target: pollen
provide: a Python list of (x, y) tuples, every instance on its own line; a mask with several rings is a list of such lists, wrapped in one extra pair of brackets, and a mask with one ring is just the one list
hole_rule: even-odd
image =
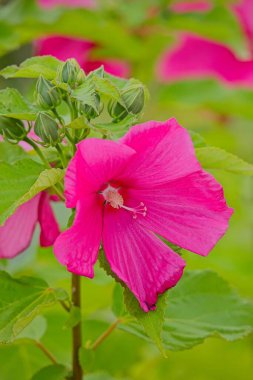
[(108, 186), (101, 194), (103, 195), (103, 196), (107, 204), (109, 204), (112, 208), (116, 209), (120, 209), (121, 208), (131, 213), (133, 218), (133, 219), (137, 219), (137, 215), (141, 215), (145, 217), (147, 213), (147, 208), (142, 201), (141, 201), (137, 207), (128, 207), (128, 206), (124, 204), (124, 201), (123, 196), (119, 193), (119, 189), (113, 187), (109, 185)]

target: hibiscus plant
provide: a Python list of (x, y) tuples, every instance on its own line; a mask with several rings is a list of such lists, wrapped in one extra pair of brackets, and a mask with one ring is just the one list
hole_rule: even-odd
[[(21, 254), (31, 243), (37, 222), (40, 226), (40, 247), (52, 246), (55, 257), (72, 276), (71, 297), (66, 290), (48, 285), (44, 279), (33, 277), (14, 278), (6, 271), (0, 272), (0, 343), (9, 343), (28, 336), (52, 362), (52, 366), (43, 368), (34, 378), (83, 379), (83, 373), (92, 372), (92, 354), (116, 328), (156, 344), (165, 357), (167, 350), (178, 350), (192, 347), (213, 334), (229, 340), (240, 338), (251, 332), (253, 327), (252, 304), (238, 295), (217, 275), (210, 271), (185, 271), (188, 250), (206, 257), (227, 230), (233, 210), (227, 205), (222, 187), (208, 170), (220, 168), (242, 174), (253, 174), (253, 166), (220, 149), (206, 146), (201, 136), (184, 128), (173, 118), (163, 121), (140, 122), (148, 95), (145, 86), (136, 79), (121, 79), (107, 73), (102, 66), (86, 75), (74, 59), (63, 62), (50, 56), (29, 58), (19, 66), (10, 66), (0, 72), (6, 78), (33, 78), (35, 82), (34, 100), (25, 99), (17, 89), (9, 88), (0, 91), (0, 253), (3, 264)], [(94, 318), (104, 319), (109, 327), (92, 343), (82, 338), (82, 326), (87, 315), (81, 307), (81, 276), (93, 279), (96, 261), (106, 274), (116, 280), (111, 310), (97, 313)], [(58, 364), (57, 353), (51, 353), (29, 329), (32, 325), (36, 331), (36, 322), (44, 309), (58, 302), (68, 316), (67, 326), (72, 329), (72, 368), (69, 363)], [(53, 208), (60, 205), (70, 209), (69, 217), (58, 221)]]

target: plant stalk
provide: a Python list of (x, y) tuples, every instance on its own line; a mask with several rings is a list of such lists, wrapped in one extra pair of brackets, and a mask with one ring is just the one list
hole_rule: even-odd
[[(81, 322), (80, 322), (75, 326), (73, 327), (72, 332), (72, 356), (73, 376), (73, 380), (82, 380), (83, 378), (83, 371), (79, 361), (79, 349), (81, 348), (82, 344), (82, 335)], [(73, 306), (79, 307), (80, 309), (81, 305), (81, 285), (80, 283), (81, 277), (77, 275), (73, 274), (72, 275), (72, 300)]]

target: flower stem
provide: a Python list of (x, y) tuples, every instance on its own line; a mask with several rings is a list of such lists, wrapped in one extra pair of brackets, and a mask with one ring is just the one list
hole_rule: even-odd
[(24, 140), (26, 142), (33, 147), (34, 150), (38, 155), (42, 161), (46, 166), (47, 168), (51, 169), (51, 167), (49, 163), (45, 157), (41, 150), (36, 144), (36, 143), (27, 137), (25, 137)]
[(112, 323), (104, 333), (102, 333), (100, 337), (98, 337), (96, 341), (92, 344), (90, 348), (93, 350), (96, 350), (99, 345), (112, 333), (120, 322), (120, 321), (118, 318), (116, 321)]
[(61, 144), (56, 144), (55, 147), (58, 153), (61, 160), (61, 162), (63, 166), (64, 169), (67, 165), (66, 158), (60, 145)]
[[(43, 163), (45, 164), (48, 169), (51, 169), (51, 167), (49, 163), (39, 147), (36, 144), (36, 143), (27, 137), (25, 137), (24, 140), (27, 143), (32, 146), (34, 150), (40, 158)], [(59, 197), (62, 201), (65, 201), (65, 199), (62, 193), (57, 187), (58, 186), (54, 185), (52, 186), (55, 192)]]
[[(73, 376), (73, 380), (82, 380), (83, 376), (83, 373), (82, 368), (79, 361), (79, 349), (81, 348), (82, 344), (82, 339), (81, 322), (80, 322), (75, 326), (73, 327), (72, 332), (72, 356)], [(80, 308), (81, 306), (81, 288), (80, 283), (81, 277), (77, 275), (73, 274), (72, 275), (72, 301), (73, 305)]]
[(41, 342), (37, 341), (35, 341), (36, 346), (46, 355), (53, 364), (57, 364), (57, 360), (55, 358), (49, 351)]

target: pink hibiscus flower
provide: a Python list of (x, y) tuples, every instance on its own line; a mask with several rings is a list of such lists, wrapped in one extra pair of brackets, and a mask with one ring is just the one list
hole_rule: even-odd
[[(244, 60), (240, 58), (228, 47), (220, 43), (204, 38), (192, 35), (187, 33), (181, 36), (179, 43), (175, 48), (165, 51), (158, 63), (157, 68), (157, 76), (162, 81), (172, 81), (191, 77), (195, 78), (209, 76), (217, 78), (221, 81), (227, 83), (234, 85), (239, 85), (249, 87), (253, 87), (253, 57), (251, 53), (249, 59)], [(243, 0), (240, 4), (233, 9), (237, 14), (248, 39), (252, 53), (253, 40), (253, 0)]]
[[(42, 38), (35, 42), (35, 55), (51, 55), (59, 59), (64, 61), (70, 58), (75, 58), (86, 73), (98, 68), (102, 65), (104, 65), (105, 70), (112, 75), (123, 77), (128, 77), (130, 73), (130, 66), (125, 62), (114, 58), (98, 60), (92, 58), (92, 53), (97, 47), (96, 43), (78, 38), (57, 35), (53, 35), (45, 38)], [(68, 7), (95, 7), (95, 1), (81, 0), (69, 1), (71, 0), (40, 0), (39, 3), (42, 7), (52, 8), (58, 5), (62, 5)]]
[(71, 272), (92, 278), (94, 274), (93, 267), (97, 259), (99, 248), (102, 242), (106, 257), (112, 270), (129, 288), (139, 301), (142, 308), (146, 312), (154, 309), (158, 295), (176, 284), (182, 275), (185, 264), (184, 260), (157, 236), (161, 236), (174, 244), (202, 255), (207, 255), (227, 229), (232, 210), (226, 204), (221, 185), (209, 174), (203, 171), (195, 156), (194, 149), (188, 132), (177, 123), (174, 118), (164, 122), (152, 121), (132, 127), (128, 133), (117, 142), (93, 138), (87, 139), (78, 144), (76, 153), (68, 167), (65, 180), (66, 207), (71, 208), (76, 207), (76, 214), (73, 226), (58, 237), (54, 245), (54, 251), (57, 258)]

